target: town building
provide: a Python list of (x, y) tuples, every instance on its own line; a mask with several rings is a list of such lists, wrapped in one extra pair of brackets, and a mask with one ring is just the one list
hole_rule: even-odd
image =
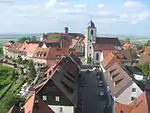
[(50, 106), (55, 113), (74, 113), (77, 107), (78, 103), (78, 86), (79, 86), (78, 82), (80, 70), (81, 66), (80, 68), (81, 63), (80, 61), (75, 55), (71, 54), (69, 56), (62, 58), (62, 60), (56, 65), (52, 67), (48, 70), (48, 73), (47, 80), (43, 82), (39, 85), (36, 88), (36, 94), (44, 101)]
[(85, 38), (86, 36), (85, 41), (85, 58), (88, 63), (88, 59), (91, 59), (92, 63), (97, 64), (99, 64), (103, 59), (103, 51), (106, 50), (114, 50), (121, 49), (120, 46), (121, 48), (121, 44), (117, 37), (97, 37), (97, 29), (93, 21), (91, 20), (89, 23), (87, 28), (86, 29)]
[(31, 93), (29, 99), (27, 99), (27, 100), (23, 107), (18, 104), (20, 103), (17, 103), (14, 105), (13, 106), (8, 112), (9, 113), (55, 113), (49, 106), (36, 95), (34, 91), (32, 94)]
[(126, 105), (124, 104), (116, 103), (115, 108), (115, 113), (150, 113), (150, 95), (148, 93), (144, 92), (139, 96), (130, 104)]
[(111, 54), (106, 57), (102, 62), (101, 66), (103, 73), (104, 73), (106, 82), (108, 86), (109, 87), (113, 97), (115, 98), (115, 102), (116, 101), (123, 104), (129, 104), (137, 97), (143, 93), (143, 90), (136, 84), (128, 71), (125, 67), (117, 57), (117, 56), (111, 53)]
[(71, 33), (69, 32), (69, 28), (67, 27), (65, 27), (65, 29), (64, 33), (60, 33), (56, 32), (52, 33), (43, 33), (40, 39), (42, 41), (46, 40), (50, 40), (54, 38), (60, 43), (61, 48), (76, 48), (76, 50), (78, 55), (82, 55), (84, 54), (84, 50), (83, 47), (84, 49), (84, 44), (81, 42), (84, 40), (85, 36), (83, 34), (79, 33)]
[(150, 46), (146, 46), (144, 52), (140, 55), (139, 64), (150, 64)]

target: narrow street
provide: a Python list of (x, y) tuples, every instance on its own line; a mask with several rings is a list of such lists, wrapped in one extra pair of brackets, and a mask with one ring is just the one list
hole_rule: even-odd
[[(104, 86), (98, 87), (98, 80), (99, 82), (98, 78), (97, 73), (96, 71), (85, 71), (80, 74), (83, 76), (83, 81), (84, 81), (81, 87), (79, 93), (80, 91), (80, 95), (82, 107), (81, 113), (106, 113), (105, 110), (106, 110), (105, 107), (107, 106), (108, 102), (108, 98), (105, 94), (106, 94), (106, 88), (105, 90)], [(103, 96), (100, 96), (100, 93), (104, 94)], [(99, 75), (99, 77), (101, 76), (103, 75)]]

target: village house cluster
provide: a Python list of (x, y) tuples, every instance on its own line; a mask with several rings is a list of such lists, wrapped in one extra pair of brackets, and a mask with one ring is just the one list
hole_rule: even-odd
[[(43, 34), (40, 39), (41, 40), (36, 42), (28, 41), (28, 40), (23, 43), (19, 43), (12, 41), (5, 43), (4, 47), (3, 45), (3, 50), (4, 56), (10, 58), (14, 60), (18, 60), (16, 59), (21, 56), (22, 60), (32, 60), (35, 64), (36, 65), (40, 67), (44, 66), (48, 66), (50, 67), (57, 63), (57, 61), (61, 59), (63, 56), (67, 56), (69, 54), (73, 52), (76, 55), (82, 55), (84, 51), (83, 50), (83, 41), (84, 37), (82, 34), (78, 33), (68, 33), (68, 29), (66, 26), (65, 31), (65, 33), (53, 33)], [(47, 37), (52, 37), (50, 36), (55, 36), (60, 38), (60, 40), (54, 40), (56, 39), (50, 40), (48, 40)]]
[[(31, 42), (27, 42), (23, 44), (15, 43), (10, 42), (5, 44), (4, 48), (4, 55), (16, 59), (20, 55), (24, 59), (30, 59), (34, 61), (38, 65), (48, 65), (47, 76), (44, 80), (35, 85), (30, 88), (29, 93), (28, 100), (21, 110), (25, 113), (43, 113), (44, 110), (47, 113), (85, 113), (86, 110), (83, 107), (85, 97), (80, 96), (80, 88), (85, 86), (82, 84), (89, 81), (84, 82), (85, 77), (92, 72), (89, 71), (83, 72), (83, 63), (87, 63), (90, 59), (90, 64), (96, 67), (101, 74), (102, 78), (101, 83), (105, 85), (101, 87), (102, 91), (99, 95), (103, 95), (103, 100), (98, 100), (102, 102), (105, 100), (105, 102), (110, 105), (102, 104), (99, 107), (105, 106), (101, 109), (107, 110), (104, 113), (122, 113), (150, 113), (150, 94), (149, 96), (150, 89), (150, 85), (148, 81), (140, 70), (135, 67), (131, 65), (133, 59), (129, 53), (125, 50), (129, 48), (134, 48), (137, 53), (138, 51), (135, 45), (129, 44), (122, 45), (117, 37), (111, 37), (105, 36), (97, 37), (97, 29), (93, 21), (90, 21), (86, 29), (85, 37), (79, 33), (69, 33), (67, 26), (65, 29), (65, 33), (55, 33), (43, 34), (40, 42), (36, 43)], [(141, 56), (139, 61), (141, 64), (149, 61), (144, 58), (149, 58), (149, 47), (146, 47), (144, 52)], [(46, 40), (46, 37), (52, 35), (59, 36), (63, 38), (58, 42), (51, 40)], [(12, 111), (18, 109), (16, 104), (10, 109), (9, 113), (14, 113)], [(80, 61), (79, 56), (84, 57), (84, 61)], [(97, 70), (93, 70), (98, 76)], [(99, 104), (97, 103), (91, 103), (88, 105), (95, 104)], [(15, 113), (22, 113), (23, 112), (17, 111)], [(83, 76), (82, 73), (86, 73)], [(85, 110), (83, 112), (81, 109)], [(90, 92), (94, 92), (94, 90)]]

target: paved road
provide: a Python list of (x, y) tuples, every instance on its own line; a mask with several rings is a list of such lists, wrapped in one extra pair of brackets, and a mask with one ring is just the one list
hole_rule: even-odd
[(99, 93), (100, 92), (104, 92), (104, 87), (97, 87), (98, 85), (97, 72), (93, 71), (89, 71), (91, 72), (82, 72), (83, 77), (84, 75), (84, 79), (85, 83), (84, 81), (85, 86), (80, 89), (80, 97), (84, 98), (83, 99), (82, 105), (83, 103), (82, 109), (82, 113), (106, 113), (103, 111), (105, 107), (107, 104), (107, 99), (104, 98), (106, 97), (100, 98)]

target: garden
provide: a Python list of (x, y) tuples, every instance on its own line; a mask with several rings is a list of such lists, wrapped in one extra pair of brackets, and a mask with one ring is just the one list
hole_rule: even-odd
[(24, 100), (17, 95), (20, 90), (20, 89), (22, 85), (25, 81), (26, 80), (22, 77), (19, 77), (18, 74), (17, 70), (16, 70), (12, 68), (0, 65), (0, 109), (1, 109), (0, 113), (7, 113), (8, 111), (16, 102), (22, 101)]

